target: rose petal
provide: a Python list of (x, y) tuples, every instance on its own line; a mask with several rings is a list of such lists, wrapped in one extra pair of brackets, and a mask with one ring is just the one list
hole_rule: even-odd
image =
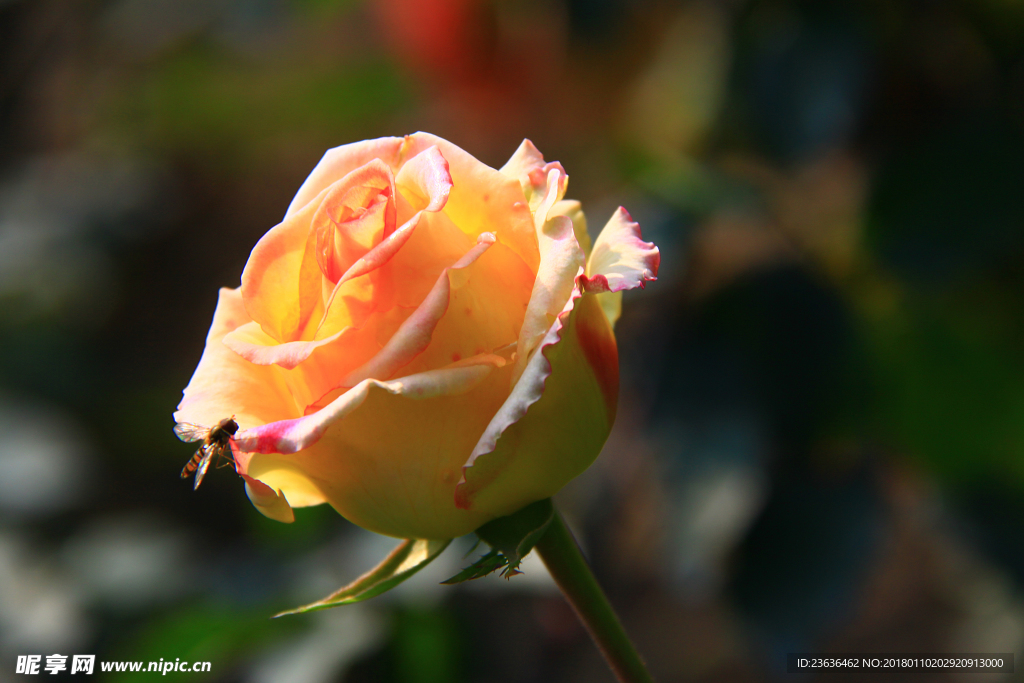
[(380, 268), (393, 258), (411, 237), (423, 216), (423, 212), (417, 212), (404, 224), (385, 239), (352, 264), (339, 281), (339, 285), (349, 280), (366, 274)]
[(556, 168), (548, 173), (548, 185), (545, 196), (535, 214), (536, 228), (541, 255), (541, 259), (533, 289), (518, 340), (516, 367), (513, 376), (513, 382), (517, 381), (538, 345), (554, 319), (564, 307), (573, 290), (576, 278), (582, 271), (585, 257), (575, 237), (572, 223), (566, 216), (554, 215), (548, 220), (549, 212), (558, 200), (562, 185), (561, 174)]
[(450, 395), (457, 395), (470, 390), (486, 377), (493, 367), (489, 364), (478, 364), (473, 366), (435, 370), (408, 376), (388, 382), (371, 379), (364, 380), (318, 412), (303, 417), (271, 423), (239, 432), (234, 439), (240, 450), (250, 454), (261, 453), (296, 453), (309, 447), (319, 440), (328, 427), (356, 409), (366, 400), (372, 389), (381, 389), (389, 393), (415, 399), (426, 399)]
[(293, 523), (295, 518), (293, 510), (281, 491), (276, 491), (262, 482), (243, 473), (242, 477), (245, 481), (245, 487), (246, 493), (253, 505), (266, 517), (285, 523)]
[(563, 199), (555, 203), (549, 213), (549, 217), (556, 215), (563, 215), (568, 217), (572, 221), (574, 234), (585, 255), (589, 257), (591, 250), (591, 242), (588, 231), (586, 218), (579, 201), (575, 200), (565, 200)]
[(641, 239), (640, 227), (623, 208), (619, 207), (605, 226), (597, 239), (587, 264), (586, 274), (582, 281), (586, 292), (617, 292), (644, 286), (645, 282), (656, 280), (660, 261), (660, 254), (657, 247)]
[[(424, 210), (417, 212), (403, 225), (352, 265), (335, 286), (328, 299), (325, 312), (313, 338), (320, 340), (329, 337), (348, 326), (360, 326), (362, 321), (375, 310), (387, 310), (395, 306), (414, 306), (420, 303), (430, 285), (421, 280), (425, 268), (431, 283), (451, 260), (439, 262), (434, 249), (424, 246), (438, 242), (438, 231), (446, 232), (450, 238), (442, 241), (446, 255), (466, 242), (465, 235), (440, 214), (430, 208), (438, 204), (443, 207), (442, 197), (438, 195), (433, 198)], [(405, 246), (418, 231), (427, 233), (406, 251)], [(401, 255), (404, 250), (406, 254), (394, 267), (386, 268), (392, 260)]]
[(522, 189), (532, 209), (536, 209), (537, 205), (543, 198), (546, 191), (548, 174), (552, 169), (560, 172), (561, 191), (564, 195), (568, 177), (560, 162), (545, 162), (544, 157), (529, 139), (524, 139), (520, 146), (505, 165), (500, 169), (501, 173), (520, 182)]
[[(413, 312), (409, 305), (422, 307), (424, 296), (421, 282), (430, 276), (435, 287), (447, 286), (446, 267), (470, 254), (476, 255), (458, 267), (468, 266), (494, 238), (484, 237), (485, 244), (467, 248), (456, 257), (452, 249), (466, 240), (466, 236), (441, 215), (420, 212), (363, 259), (367, 268), (386, 267), (386, 276), (373, 281), (361, 276), (350, 280), (348, 273), (336, 287), (328, 310), (313, 340), (279, 344), (255, 324), (243, 326), (227, 335), (224, 341), (231, 349), (253, 363), (278, 365), (296, 373), (284, 373), (297, 401), (313, 403), (337, 386), (350, 386), (367, 377), (385, 379), (416, 355), (405, 354), (396, 362), (397, 348), (409, 348), (408, 334), (410, 326), (423, 327), (420, 318), (395, 337), (399, 327)], [(507, 258), (500, 263), (500, 272), (493, 273), (496, 283), (505, 283), (515, 275), (532, 283), (532, 276), (513, 253), (510, 259), (519, 263), (519, 269)], [(363, 375), (346, 384), (343, 379), (382, 351), (389, 344), (390, 351), (376, 361), (376, 369), (367, 368)], [(381, 281), (400, 277), (403, 286), (389, 298), (380, 289)], [(417, 223), (424, 223), (421, 237), (414, 239), (403, 255), (399, 250), (411, 237)], [(435, 263), (441, 258), (449, 259), (445, 264)], [(392, 368), (382, 374), (384, 364)], [(446, 294), (437, 301), (448, 302)], [(397, 255), (396, 264), (389, 263)]]
[(435, 327), (448, 308), (451, 289), (451, 279), (456, 271), (466, 268), (473, 263), (494, 244), (496, 238), (488, 233), (484, 233), (478, 238), (477, 245), (441, 274), (434, 287), (423, 302), (412, 315), (407, 318), (376, 356), (342, 380), (341, 386), (352, 386), (368, 378), (388, 379), (430, 345)]
[(621, 314), (623, 292), (605, 292), (594, 294), (611, 326), (614, 330), (615, 325)]
[(268, 424), (236, 434), (238, 448), (251, 453), (239, 456), (239, 470), (280, 491), (295, 505), (285, 477), (298, 473), (313, 484), (340, 514), (362, 527), (388, 535), (424, 538), (450, 538), (467, 533), (491, 518), (485, 513), (454, 511), (453, 498), (460, 467), (506, 395), (509, 375), (500, 358), (480, 359), (487, 364), (440, 369), (387, 382), (365, 380), (321, 410), (304, 418)]
[(527, 503), (551, 496), (590, 465), (601, 449), (614, 421), (618, 389), (618, 359), (614, 335), (594, 297), (583, 297), (577, 288), (563, 310), (551, 326), (509, 397), (492, 419), (464, 467), (455, 500), (458, 507), (499, 515), (509, 514)]
[(412, 309), (395, 308), (384, 312), (373, 312), (360, 327), (349, 327), (324, 340), (278, 344), (270, 338), (254, 323), (241, 326), (224, 337), (224, 344), (250, 362), (260, 365), (274, 364), (281, 368), (291, 396), (297, 405), (305, 412), (341, 383), (342, 379), (356, 368), (372, 359), (383, 347), (409, 315), (413, 313)]
[(284, 496), (291, 508), (314, 506), (328, 501), (315, 482), (293, 462), (270, 462), (275, 456), (259, 455), (256, 459), (256, 465), (253, 465), (253, 454), (243, 454), (243, 459), (236, 458), (236, 462), (245, 461), (248, 467), (245, 474), (261, 481)]
[(381, 307), (401, 306), (406, 307), (418, 307), (424, 300), (443, 271), (476, 246), (477, 237), (468, 235), (457, 227), (444, 212), (431, 213), (426, 212), (420, 214), (418, 225), (405, 246), (394, 255), (392, 259), (381, 268), (382, 274), (381, 281), (390, 284), (386, 292), (382, 288), (377, 294), (377, 301)]
[(503, 244), (495, 243), (472, 264), (449, 275), (447, 308), (435, 326), (430, 344), (415, 359), (402, 369), (403, 373), (419, 372), (443, 366), (477, 354), (489, 352), (504, 347), (508, 348), (509, 358), (516, 343), (534, 283), (534, 275), (514, 252)]
[(327, 302), (325, 310), (312, 336), (312, 340), (317, 341), (326, 339), (349, 327), (360, 327), (376, 311), (381, 309), (378, 292), (379, 272), (375, 270), (361, 276), (340, 281), (334, 288)]
[(332, 283), (338, 282), (349, 267), (394, 231), (396, 226), (395, 179), (390, 167), (377, 158), (349, 173), (331, 185), (327, 193), (320, 201), (311, 226), (311, 232), (315, 235), (317, 260), (321, 273)]
[(249, 317), (259, 323), (265, 332), (278, 341), (291, 341), (296, 339), (317, 308), (322, 307), (321, 286), (322, 277), (316, 260), (315, 240), (310, 239), (310, 226), (320, 203), (330, 190), (325, 188), (315, 201), (307, 203), (302, 209), (287, 216), (284, 221), (267, 232), (255, 245), (243, 271), (240, 291)]
[(202, 425), (214, 425), (222, 419), (233, 415), (241, 426), (251, 426), (293, 417), (301, 414), (290, 397), (281, 370), (272, 366), (254, 366), (221, 343), (226, 334), (252, 321), (245, 311), (240, 290), (220, 289), (219, 299), (203, 354), (174, 415), (175, 422), (190, 422)]
[[(334, 287), (328, 298), (325, 311), (313, 335), (313, 340), (322, 340), (333, 336), (347, 327), (359, 327), (375, 311), (388, 310), (396, 305), (415, 306), (419, 301), (400, 303), (396, 298), (396, 288), (393, 283), (399, 275), (394, 268), (385, 268), (400, 253), (422, 224), (428, 225), (426, 232), (431, 232), (429, 225), (437, 224), (428, 220), (433, 214), (420, 211), (413, 215), (410, 220), (351, 266)], [(408, 289), (418, 292), (416, 277), (402, 279), (402, 290)], [(433, 278), (437, 277), (438, 270), (433, 270)], [(418, 254), (414, 253), (410, 257), (417, 259)]]
[(543, 168), (545, 161), (543, 155), (529, 139), (524, 139), (520, 145), (499, 171), (512, 179), (518, 180), (536, 169)]
[[(242, 428), (290, 419), (302, 414), (301, 408), (296, 405), (286, 378), (287, 371), (278, 367), (252, 365), (221, 343), (226, 333), (251, 322), (245, 311), (239, 290), (222, 289), (203, 354), (174, 416), (175, 422), (190, 422), (202, 425), (214, 425), (225, 417), (233, 416)], [(302, 473), (292, 472), (288, 481), (290, 501), (294, 506), (320, 504), (326, 500)], [(236, 443), (235, 462), (247, 462), (249, 455), (238, 451)], [(237, 471), (241, 474), (245, 471), (239, 467)]]
[(398, 137), (385, 137), (345, 145), (328, 150), (301, 186), (291, 203), (286, 214), (286, 218), (303, 208), (325, 189), (355, 169), (375, 159), (379, 159), (390, 166), (393, 172), (397, 172), (401, 150), (405, 140)]
[(344, 334), (357, 328), (349, 327), (321, 340), (309, 341), (298, 341), (279, 343), (264, 332), (258, 323), (250, 322), (225, 335), (223, 343), (246, 360), (257, 365), (276, 365), (291, 370), (307, 359), (315, 349), (337, 341)]
[(419, 132), (407, 137), (407, 145), (403, 150), (403, 158), (408, 158), (436, 145), (449, 165), (453, 186), (444, 210), (454, 223), (474, 238), (484, 231), (495, 234), (499, 242), (508, 245), (534, 272), (538, 267), (539, 257), (530, 210), (518, 181), (484, 164), (460, 148), (447, 141), (427, 133)]
[[(400, 326), (424, 300), (431, 283), (438, 284), (439, 273), (473, 249), (466, 246), (464, 253), (454, 254), (454, 249), (469, 239), (442, 214), (420, 213), (363, 258), (367, 268), (374, 270), (381, 268), (386, 272), (375, 279), (358, 277), (349, 282), (348, 273), (336, 287), (329, 309), (313, 339), (279, 344), (255, 324), (243, 326), (225, 336), (224, 343), (248, 361), (262, 365), (275, 364), (287, 370), (284, 374), (290, 391), (299, 406), (307, 409), (337, 387), (345, 384), (343, 380), (358, 367), (371, 361), (395, 335)], [(515, 276), (532, 284), (532, 275), (506, 247), (495, 245), (504, 253), (509, 252), (505, 259), (488, 259), (488, 263), (498, 260), (499, 273), (493, 273), (495, 284), (506, 283)], [(403, 286), (385, 293), (380, 286), (399, 277)], [(414, 238), (412, 229), (418, 224), (421, 235)], [(375, 372), (372, 376), (387, 379), (392, 373), (382, 375)], [(401, 335), (390, 344), (400, 346)], [(409, 248), (398, 249), (411, 239)], [(448, 259), (446, 263), (436, 263), (442, 258)], [(325, 335), (328, 329), (334, 329), (333, 334)]]
[(437, 146), (432, 146), (412, 158), (403, 165), (396, 176), (396, 182), (404, 195), (417, 210), (435, 212), (441, 210), (447, 202), (453, 183), (448, 164)]

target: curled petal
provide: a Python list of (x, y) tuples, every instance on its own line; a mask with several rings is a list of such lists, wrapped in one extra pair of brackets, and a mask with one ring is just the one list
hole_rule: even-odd
[(455, 501), (458, 508), (498, 515), (509, 514), (527, 503), (551, 496), (590, 465), (601, 449), (614, 421), (618, 389), (618, 358), (614, 335), (595, 297), (586, 297), (577, 289), (550, 327), (512, 392), (490, 422), (463, 468), (463, 476), (456, 490)]
[(253, 505), (266, 517), (285, 523), (293, 523), (295, 518), (293, 509), (288, 503), (283, 493), (246, 474), (242, 474), (245, 484), (246, 493)]
[(505, 175), (518, 181), (522, 177), (529, 174), (536, 169), (542, 168), (545, 163), (543, 155), (529, 139), (525, 139), (499, 171)]
[(430, 343), (410, 364), (402, 368), (401, 372), (409, 374), (447, 365), (465, 358), (501, 349), (510, 359), (517, 341), (534, 283), (534, 275), (511, 249), (501, 243), (495, 243), (473, 263), (460, 270), (450, 272), (447, 284), (448, 293), (447, 308), (434, 329)]
[(437, 146), (448, 163), (453, 185), (448, 201), (443, 210), (454, 224), (474, 238), (483, 232), (492, 232), (499, 242), (509, 246), (532, 270), (536, 270), (539, 260), (538, 248), (533, 233), (532, 216), (519, 182), (484, 164), (460, 148), (443, 139), (427, 133), (419, 132), (407, 137), (401, 158), (407, 159), (433, 146)]
[(398, 170), (400, 154), (405, 139), (397, 137), (387, 137), (344, 145), (328, 150), (297, 192), (286, 213), (286, 218), (300, 210), (313, 200), (325, 189), (355, 169), (375, 159), (380, 159), (394, 171)]
[(387, 379), (411, 361), (430, 344), (434, 330), (448, 308), (451, 291), (451, 282), (454, 272), (468, 267), (484, 254), (497, 240), (489, 233), (482, 233), (478, 239), (477, 244), (450, 268), (443, 272), (426, 298), (413, 314), (405, 320), (379, 353), (365, 365), (357, 369), (343, 380), (341, 386), (353, 386), (364, 379), (373, 378)]
[(257, 323), (251, 322), (236, 329), (226, 335), (222, 341), (226, 346), (246, 360), (257, 365), (277, 365), (286, 369), (293, 369), (303, 362), (318, 348), (335, 342), (345, 333), (353, 328), (347, 328), (321, 340), (278, 343), (273, 338), (269, 337)]
[(559, 198), (560, 173), (553, 169), (548, 175), (548, 185), (545, 196), (536, 213), (536, 229), (541, 255), (541, 260), (518, 340), (516, 368), (512, 380), (517, 381), (540, 341), (551, 325), (555, 317), (562, 311), (574, 288), (576, 278), (582, 273), (585, 257), (575, 237), (572, 221), (563, 215), (555, 215), (548, 219), (549, 213)]
[(251, 451), (237, 458), (239, 470), (283, 492), (292, 506), (298, 505), (292, 482), (307, 482), (342, 515), (364, 528), (391, 536), (442, 539), (466, 534), (492, 518), (485, 513), (458, 510), (452, 503), (460, 467), (507, 394), (509, 368), (499, 356), (483, 355), (469, 361), (473, 365), (460, 364), (387, 382), (365, 380), (319, 411), (301, 419), (269, 424), (239, 432), (235, 437), (239, 450)]
[(268, 335), (280, 342), (292, 341), (296, 339), (322, 301), (321, 294), (321, 273), (317, 262), (314, 239), (310, 239), (310, 227), (319, 205), (330, 190), (326, 187), (316, 198), (296, 212), (290, 212), (283, 221), (265, 234), (254, 247), (243, 271), (240, 291), (249, 317), (258, 323)]
[[(437, 274), (450, 260), (441, 261), (423, 246), (437, 240), (439, 232), (459, 234), (456, 238), (445, 241), (443, 252), (448, 253), (464, 244), (466, 236), (437, 212), (428, 211), (429, 208), (416, 212), (407, 222), (354, 263), (335, 285), (327, 300), (325, 312), (314, 335), (315, 340), (328, 338), (348, 326), (361, 326), (363, 320), (375, 310), (387, 310), (397, 305), (417, 305), (423, 298), (422, 270), (427, 269), (432, 281)], [(422, 239), (413, 240), (416, 231), (426, 232)], [(408, 251), (403, 248), (410, 240), (415, 241)], [(408, 267), (411, 260), (418, 268)], [(395, 285), (396, 281), (401, 283), (400, 288)], [(370, 278), (359, 279), (369, 274)]]
[(390, 167), (377, 158), (349, 173), (330, 187), (326, 195), (321, 199), (314, 215), (311, 229), (316, 238), (316, 256), (320, 271), (331, 282), (338, 282), (350, 266), (394, 231), (396, 224), (395, 179)]
[[(225, 336), (224, 342), (230, 349), (252, 363), (282, 367), (291, 394), (303, 412), (337, 387), (349, 387), (368, 377), (386, 379), (410, 358), (410, 353), (397, 354), (398, 349), (410, 349), (409, 333), (414, 329), (424, 330), (422, 317), (431, 306), (423, 304), (431, 287), (449, 286), (444, 274), (457, 261), (461, 270), (474, 261), (494, 238), (484, 233), (476, 246), (441, 214), (420, 212), (352, 267), (335, 287), (325, 314), (312, 338), (280, 344), (255, 324), (244, 325)], [(498, 272), (489, 272), (497, 285), (507, 285), (511, 280), (532, 282), (532, 276), (505, 246), (496, 245), (505, 257), (486, 260), (489, 266), (493, 260), (498, 264)], [(399, 334), (399, 328), (416, 310), (425, 307), (420, 317)], [(446, 361), (416, 369), (420, 371), (446, 365)], [(402, 285), (399, 289), (387, 285), (398, 278)], [(386, 346), (390, 348), (369, 367), (371, 362)], [(351, 275), (360, 266), (364, 272)], [(435, 301), (448, 301), (443, 297), (434, 297)], [(521, 317), (522, 305), (514, 313)], [(362, 374), (355, 370), (366, 365)]]
[(588, 231), (586, 218), (579, 201), (575, 200), (567, 200), (563, 199), (555, 203), (549, 213), (549, 217), (553, 215), (563, 215), (568, 217), (572, 221), (574, 233), (577, 240), (585, 255), (589, 256), (591, 252), (591, 242)]
[(275, 455), (258, 455), (250, 453), (240, 453), (236, 458), (236, 466), (240, 475), (247, 476), (262, 482), (283, 497), (291, 508), (312, 506), (327, 502), (327, 498), (316, 481), (294, 463)]
[(529, 139), (524, 139), (520, 146), (505, 165), (501, 168), (500, 172), (519, 181), (531, 208), (536, 209), (537, 205), (544, 197), (547, 185), (547, 179), (551, 170), (559, 170), (560, 190), (563, 196), (569, 179), (559, 162), (545, 162), (544, 157)]
[(327, 428), (361, 406), (372, 390), (379, 390), (413, 399), (427, 399), (464, 393), (471, 390), (489, 374), (493, 366), (489, 364), (479, 364), (470, 366), (430, 371), (413, 375), (389, 382), (369, 379), (364, 380), (321, 410), (304, 417), (281, 421), (256, 427), (238, 433), (234, 440), (240, 450), (250, 454), (257, 453), (295, 453), (313, 445), (322, 437)]
[(421, 205), (419, 210), (434, 212), (441, 210), (447, 202), (453, 183), (448, 164), (436, 145), (421, 152), (404, 164), (396, 176), (396, 183), (407, 199), (411, 201), (415, 199), (414, 205)]
[(375, 300), (383, 308), (394, 306), (417, 307), (422, 303), (443, 271), (461, 258), (477, 244), (476, 236), (472, 237), (461, 230), (442, 212), (420, 212), (420, 218), (414, 233), (409, 237), (407, 245), (398, 250), (392, 259), (381, 268), (381, 281), (393, 284), (386, 291), (379, 289)]
[(353, 263), (339, 280), (338, 285), (378, 269), (390, 261), (406, 243), (412, 235), (423, 216), (423, 212), (418, 212), (403, 225)]
[(244, 307), (240, 290), (220, 289), (220, 295), (203, 354), (174, 415), (175, 422), (190, 422), (202, 425), (214, 425), (223, 418), (233, 416), (242, 428), (293, 417), (301, 413), (291, 398), (282, 370), (272, 366), (254, 366), (221, 343), (226, 334), (252, 322)]
[(586, 292), (618, 292), (643, 286), (648, 281), (656, 280), (660, 261), (660, 254), (657, 247), (641, 239), (640, 227), (621, 206), (608, 222), (595, 242), (582, 282)]
[(348, 327), (324, 340), (278, 344), (270, 338), (254, 323), (241, 326), (224, 337), (224, 345), (248, 361), (258, 365), (277, 365), (300, 414), (309, 413), (311, 405), (321, 402), (324, 396), (337, 387), (346, 374), (373, 358), (406, 318), (413, 312), (409, 309), (394, 308), (384, 312), (374, 312), (358, 327)]
[(314, 341), (328, 338), (349, 327), (361, 327), (370, 316), (379, 308), (379, 279), (374, 277), (375, 271), (363, 276), (340, 280), (334, 287), (327, 300), (326, 307), (313, 334), (303, 333), (305, 338), (311, 336)]

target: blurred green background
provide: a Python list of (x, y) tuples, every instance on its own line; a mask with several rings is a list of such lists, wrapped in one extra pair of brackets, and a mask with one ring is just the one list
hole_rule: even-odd
[(13, 680), (17, 654), (96, 654), (99, 660), (209, 660), (212, 672), (168, 677), (251, 683), (612, 681), (593, 646), (535, 559), (511, 582), (495, 576), (455, 588), (436, 585), (465, 564), (457, 547), (395, 592), (365, 604), (271, 622), (270, 613), (324, 596), (374, 564), (395, 542), (358, 530), (326, 508), (302, 509), (291, 527), (260, 517), (229, 470), (214, 471), (197, 493), (176, 475), (192, 451), (173, 437), (171, 414), (198, 360), (220, 286), (236, 286), (251, 247), (283, 214), (294, 192), (327, 148), (355, 140), (427, 129), (498, 168), (526, 136), (571, 174), (569, 196), (583, 201), (593, 234), (621, 203), (662, 251), (661, 278), (642, 292), (628, 293), (618, 330), (623, 378), (618, 424), (597, 464), (558, 496), (561, 506), (658, 681), (755, 681), (784, 679), (786, 652), (1018, 652), (1024, 640), (1024, 4), (1011, 0), (557, 0), (1, 0), (0, 5), (0, 681)]

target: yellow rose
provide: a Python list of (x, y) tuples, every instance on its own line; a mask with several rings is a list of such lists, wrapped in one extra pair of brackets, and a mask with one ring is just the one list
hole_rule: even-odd
[(328, 502), (347, 519), (374, 532), (406, 538), (449, 539), (553, 494), (589, 466), (605, 442), (615, 416), (618, 386), (617, 349), (612, 329), (621, 291), (656, 278), (659, 250), (640, 239), (639, 227), (619, 208), (591, 248), (579, 202), (563, 200), (568, 178), (559, 163), (550, 163), (526, 140), (502, 169), (494, 170), (444, 139), (418, 132), (412, 136), (365, 141), (329, 150), (298, 191), (283, 221), (263, 236), (252, 251), (238, 289), (222, 289), (203, 355), (175, 415), (175, 421), (210, 425), (233, 415), (241, 428), (234, 438), (236, 467), (256, 508), (273, 519), (293, 521), (292, 508)]

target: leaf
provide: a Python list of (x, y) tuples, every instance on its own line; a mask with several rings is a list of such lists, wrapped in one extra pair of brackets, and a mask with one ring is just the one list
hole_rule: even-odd
[(386, 592), (406, 580), (432, 561), (450, 544), (450, 540), (407, 539), (400, 544), (375, 568), (359, 577), (355, 581), (323, 599), (297, 608), (279, 613), (275, 617), (308, 612), (362, 601)]
[(496, 550), (493, 550), (480, 557), (477, 561), (454, 576), (442, 582), (443, 585), (452, 585), (470, 580), (481, 578), (508, 564), (508, 559)]
[(518, 568), (523, 559), (540, 539), (553, 518), (554, 509), (550, 499), (545, 499), (529, 505), (510, 515), (493, 520), (475, 530), (476, 535), (491, 546), (493, 550), (480, 558), (472, 565), (443, 583), (452, 584), (483, 577), (500, 568), (505, 567), (502, 575), (507, 578), (520, 573)]
[(502, 574), (507, 577), (519, 573), (518, 567), (522, 560), (542, 537), (554, 516), (554, 509), (550, 499), (545, 499), (531, 504), (510, 515), (493, 520), (477, 529), (475, 533), (493, 548), (501, 552), (508, 561), (508, 567)]

